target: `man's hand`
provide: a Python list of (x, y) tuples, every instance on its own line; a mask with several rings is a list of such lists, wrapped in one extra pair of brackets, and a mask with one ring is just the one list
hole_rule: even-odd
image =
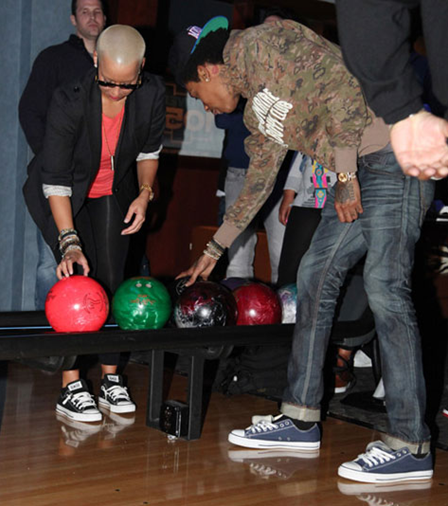
[(355, 178), (342, 184), (339, 180), (336, 184), (335, 205), (336, 211), (341, 222), (345, 223), (345, 222), (349, 223), (355, 221), (360, 213), (364, 212), (361, 203), (361, 194), (358, 180)]
[(292, 190), (283, 190), (283, 198), (279, 210), (279, 219), (280, 223), (286, 226), (291, 210), (291, 205), (295, 198), (296, 193)]
[(206, 281), (216, 265), (217, 261), (208, 256), (204, 254), (187, 270), (179, 274), (176, 278), (177, 279), (188, 276), (191, 277), (185, 285), (186, 287), (191, 286), (196, 280), (200, 276)]
[(126, 224), (131, 222), (132, 218), (134, 217), (133, 221), (129, 227), (121, 231), (121, 235), (126, 235), (133, 234), (139, 231), (143, 224), (146, 218), (146, 213), (148, 204), (148, 200), (144, 195), (140, 195), (130, 205), (124, 221)]
[(78, 250), (71, 250), (66, 253), (63, 259), (57, 267), (56, 272), (58, 279), (62, 279), (64, 277), (68, 277), (74, 274), (73, 265), (76, 263), (82, 266), (84, 275), (87, 276), (90, 270), (87, 260), (82, 251)]
[(406, 175), (413, 176), (423, 180), (433, 177), (441, 178), (448, 176), (448, 122), (425, 111), (421, 111), (414, 115), (396, 123), (391, 129), (391, 144), (398, 162)]

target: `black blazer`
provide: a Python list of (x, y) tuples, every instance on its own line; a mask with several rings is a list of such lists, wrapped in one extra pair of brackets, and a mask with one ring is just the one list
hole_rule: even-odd
[[(51, 214), (49, 203), (43, 194), (42, 184), (68, 186), (72, 188), (71, 202), (74, 218), (80, 210), (100, 166), (101, 146), (101, 120), (102, 116), (101, 93), (95, 81), (95, 69), (91, 69), (82, 80), (60, 87), (55, 91), (48, 114), (43, 150), (28, 165), (28, 177), (23, 188), (26, 203), (32, 217), (41, 231), (48, 244), (54, 249), (57, 245), (58, 232)], [(115, 156), (115, 174), (113, 184), (113, 192), (124, 214), (138, 193), (135, 165), (136, 158), (141, 153), (153, 153), (159, 150), (165, 125), (165, 87), (161, 78), (147, 73), (143, 73), (141, 87), (128, 96), (125, 106), (125, 113)]]

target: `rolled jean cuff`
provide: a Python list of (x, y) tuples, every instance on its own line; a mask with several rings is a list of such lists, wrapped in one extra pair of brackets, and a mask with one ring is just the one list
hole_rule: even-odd
[(430, 441), (416, 442), (415, 443), (403, 440), (396, 437), (388, 434), (384, 434), (381, 438), (385, 444), (395, 451), (399, 450), (402, 448), (407, 447), (412, 454), (426, 454), (430, 452)]
[(301, 406), (285, 402), (283, 402), (280, 409), (281, 413), (284, 415), (294, 419), (299, 420), (306, 422), (319, 422), (321, 417), (320, 416), (320, 409)]

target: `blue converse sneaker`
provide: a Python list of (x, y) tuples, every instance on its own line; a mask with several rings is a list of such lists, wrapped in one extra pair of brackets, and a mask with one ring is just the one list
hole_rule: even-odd
[(131, 399), (127, 389), (123, 383), (123, 376), (116, 374), (106, 374), (102, 380), (100, 394), (98, 400), (100, 406), (106, 409), (108, 409), (113, 413), (130, 413), (135, 412), (136, 406)]
[(320, 431), (318, 425), (314, 424), (311, 429), (302, 431), (296, 427), (291, 419), (281, 414), (275, 417), (266, 417), (262, 418), (256, 423), (243, 430), (233, 430), (228, 437), (228, 441), (236, 445), (251, 448), (286, 448), (302, 450), (315, 450), (320, 448)]
[(433, 465), (431, 453), (422, 458), (417, 458), (413, 456), (407, 447), (394, 451), (381, 441), (376, 441), (369, 444), (366, 449), (366, 453), (360, 455), (353, 461), (347, 462), (341, 465), (338, 470), (338, 475), (344, 478), (356, 481), (371, 483), (391, 483), (405, 481), (422, 481), (431, 479), (433, 474)]

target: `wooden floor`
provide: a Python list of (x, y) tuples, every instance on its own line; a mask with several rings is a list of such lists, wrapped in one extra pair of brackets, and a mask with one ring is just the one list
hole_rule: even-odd
[[(337, 478), (337, 466), (361, 453), (367, 443), (379, 437), (371, 430), (330, 418), (324, 424), (324, 439), (319, 455), (272, 451), (268, 452), (240, 449), (227, 443), (227, 433), (234, 428), (242, 428), (250, 424), (250, 415), (276, 412), (276, 404), (260, 398), (245, 396), (227, 398), (213, 393), (202, 436), (199, 441), (168, 440), (165, 434), (145, 426), (145, 404), (147, 385), (147, 368), (132, 363), (126, 369), (132, 393), (140, 408), (134, 417), (105, 417), (101, 424), (67, 424), (56, 419), (54, 408), (59, 389), (59, 377), (47, 375), (23, 366), (10, 365), (6, 405), (0, 436), (0, 502), (2, 506), (90, 506), (185, 505), (242, 506), (246, 505), (305, 506), (321, 505), (346, 506), (364, 504), (379, 506), (417, 505), (444, 506), (448, 505), (448, 453), (438, 449), (435, 474), (432, 482), (410, 485), (378, 486), (361, 484)], [(184, 400), (185, 378), (176, 377), (169, 398)], [(97, 393), (99, 381), (97, 368), (91, 370), (89, 376)]]

